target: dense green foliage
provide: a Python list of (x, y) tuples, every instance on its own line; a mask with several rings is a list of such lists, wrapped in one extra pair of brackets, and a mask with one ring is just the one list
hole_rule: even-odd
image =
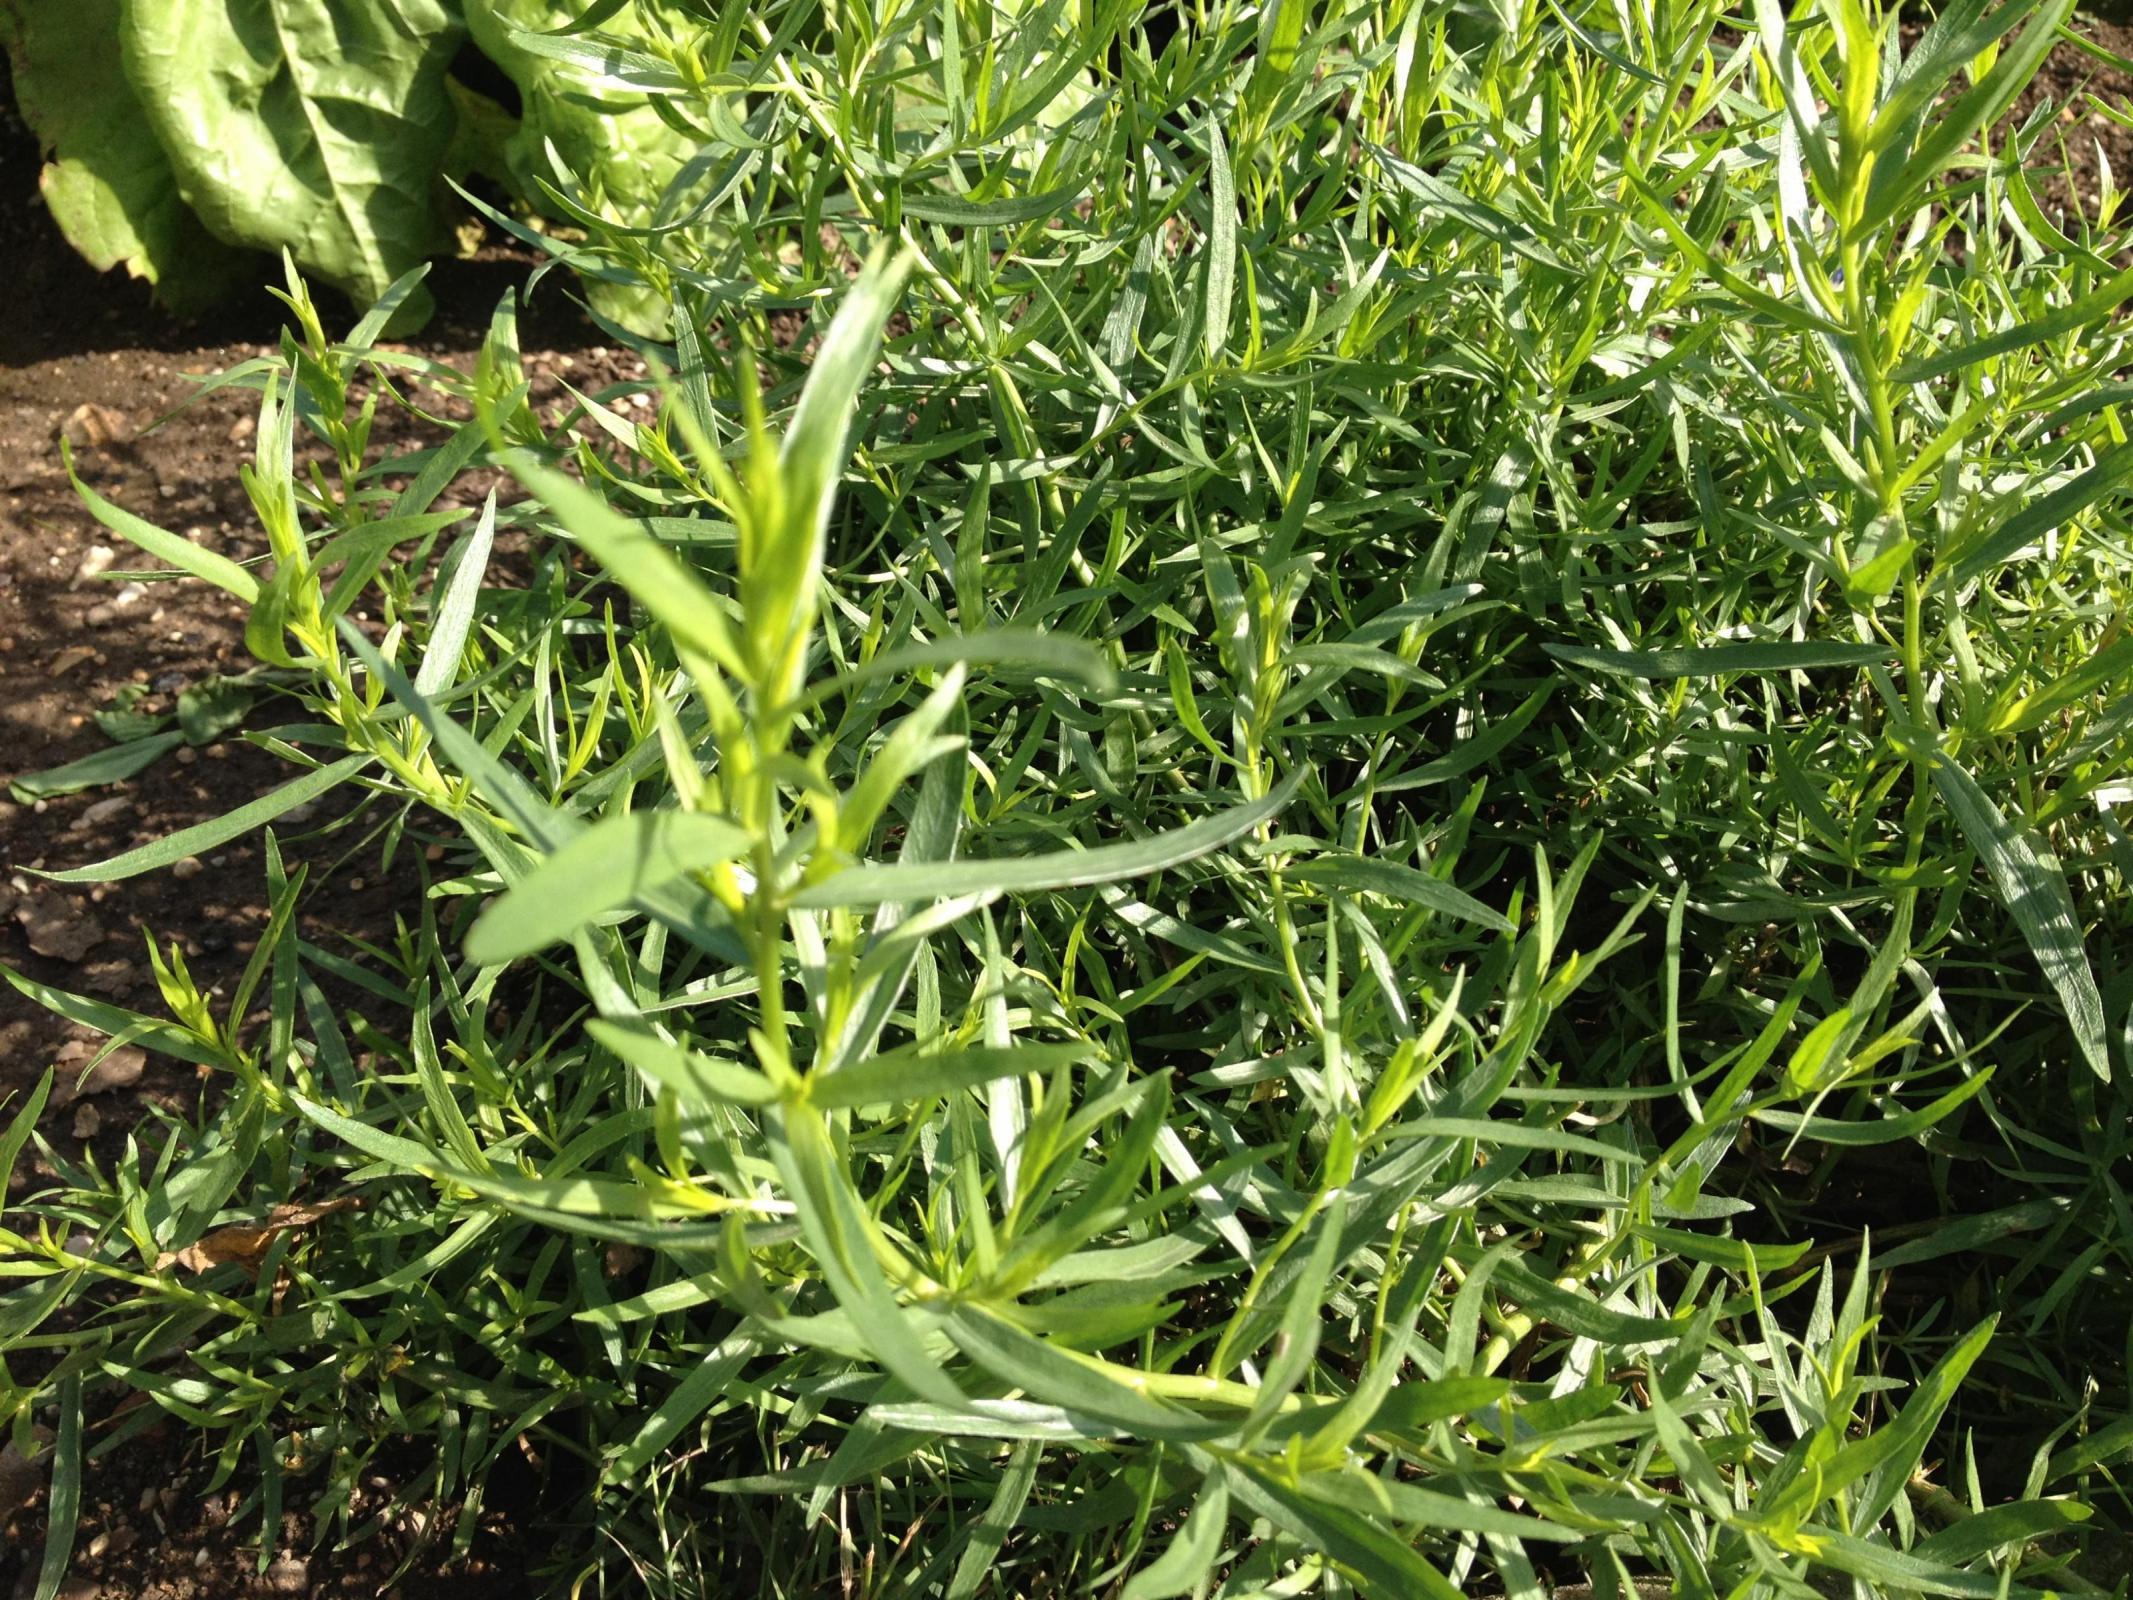
[[(298, 285), (281, 357), (237, 372), (263, 392), (250, 489), (274, 558), (242, 567), (84, 495), (108, 527), (251, 606), (254, 653), (302, 678), (285, 725), (253, 735), (308, 770), (228, 820), (63, 876), (123, 880), (332, 796), (348, 846), (426, 884), (392, 948), (322, 950), (291, 931), (304, 883), (272, 850), (274, 915), (240, 989), (215, 1004), (161, 953), (166, 1018), (16, 982), (69, 1016), (217, 1075), (214, 1108), (158, 1132), (10, 1208), (0, 1326), (16, 1427), (116, 1384), (151, 1400), (96, 1441), (177, 1415), (272, 1521), (297, 1496), (333, 1518), (374, 1453), (411, 1434), (436, 1450), (407, 1496), (458, 1506), (465, 1539), (499, 1459), (531, 1455), (580, 1531), (556, 1576), (655, 1594), (1348, 1594), (1990, 1595), (2108, 1590), (2123, 1580), (2133, 1220), (2125, 1195), (2133, 722), (2119, 222), (2047, 207), (2057, 115), (2006, 116), (2068, 15), (2068, 0), (1959, 0), (1905, 49), (1892, 11), (1548, 0), (1199, 10), (772, 0), (542, 47), (569, 70), (649, 96), (699, 147), (644, 229), (583, 217), (571, 264), (673, 309), (647, 410), (588, 395), (562, 421), (531, 408), (508, 303), (471, 378), (374, 346), (395, 298), (337, 343)], [(468, 407), (417, 457), (374, 458), (368, 407), (416, 371)], [(472, 516), (436, 504), (485, 463), (517, 486)]]

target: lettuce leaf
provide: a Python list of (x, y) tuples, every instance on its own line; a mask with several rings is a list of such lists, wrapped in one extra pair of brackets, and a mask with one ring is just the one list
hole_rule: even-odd
[[(122, 0), (120, 34), (123, 66), (184, 195), (211, 232), (231, 244), (290, 251), (300, 265), (368, 306), (401, 274), (451, 244), (439, 179), (456, 122), (445, 76), (463, 30), (455, 7), (442, 0)], [(419, 322), (430, 310), (427, 301), (403, 308), (401, 325)]]
[(120, 64), (118, 45), (121, 0), (0, 0), (0, 34), (9, 52), (18, 107), (51, 158), (40, 173), (40, 189), (69, 244), (101, 271), (121, 267), (154, 287), (160, 300), (180, 315), (201, 311), (243, 281), (242, 258), (210, 235), (180, 194), (177, 176)]

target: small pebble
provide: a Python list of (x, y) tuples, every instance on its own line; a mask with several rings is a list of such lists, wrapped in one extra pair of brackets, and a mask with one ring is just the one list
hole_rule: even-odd
[(111, 547), (99, 544), (90, 546), (77, 566), (75, 576), (76, 583), (94, 578), (110, 568), (116, 560), (116, 551)]
[(196, 857), (187, 855), (172, 864), (171, 870), (174, 877), (181, 880), (186, 880), (197, 876), (203, 869), (203, 863)]
[(92, 803), (81, 812), (74, 825), (78, 830), (104, 826), (125, 813), (131, 805), (130, 798), (124, 795), (117, 795)]
[(179, 748), (175, 753), (175, 760), (182, 765), (191, 765), (197, 760), (197, 752), (192, 746), (186, 745)]

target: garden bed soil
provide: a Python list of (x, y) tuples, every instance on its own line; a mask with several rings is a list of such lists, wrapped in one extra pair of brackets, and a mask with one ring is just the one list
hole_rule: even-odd
[[(92, 717), (128, 684), (147, 686), (136, 710), (166, 710), (184, 685), (246, 668), (242, 608), (201, 584), (155, 585), (120, 604), (118, 585), (82, 573), (112, 541), (79, 504), (59, 459), (59, 438), (71, 436), (81, 477), (114, 503), (238, 558), (262, 547), (235, 471), (257, 404), (250, 392), (226, 389), (150, 428), (192, 391), (185, 375), (216, 372), (271, 349), (284, 309), (263, 292), (202, 324), (182, 325), (157, 310), (139, 284), (91, 271), (61, 239), (37, 196), (34, 141), (0, 108), (0, 251), (11, 277), (0, 319), (0, 784), (106, 747)], [(241, 971), (265, 918), (263, 860), (256, 840), (231, 843), (194, 868), (158, 870), (105, 889), (48, 885), (20, 870), (93, 860), (227, 812), (289, 776), (286, 764), (232, 735), (118, 785), (24, 806), (0, 791), (0, 961), (40, 981), (147, 1011), (159, 1006), (143, 933), (179, 944), (202, 987), (227, 989)], [(218, 1600), (233, 1596), (519, 1595), (543, 1557), (534, 1519), (492, 1499), (473, 1558), (454, 1564), (423, 1556), (401, 1574), (402, 1555), (424, 1542), (410, 1527), (345, 1556), (311, 1548), (313, 1528), (293, 1512), (267, 1547), (234, 1494), (198, 1495), (208, 1470), (197, 1445), (167, 1425), (88, 1465), (76, 1554), (61, 1600)], [(40, 1132), (70, 1159), (87, 1151), (108, 1166), (152, 1107), (184, 1115), (212, 1088), (190, 1070), (129, 1053), (97, 1086), (49, 1112)], [(2060, 133), (2082, 203), (2093, 206), (2105, 177), (2133, 174), (2133, 134), (2092, 107), (2087, 94), (2133, 109), (2133, 76), (2063, 45), (2017, 114), (2046, 97), (2063, 107)], [(534, 264), (516, 250), (493, 248), (435, 271), (439, 313), (412, 348), (462, 366), (472, 359), (496, 303)], [(590, 388), (638, 374), (551, 280), (521, 321), (530, 368)], [(366, 877), (360, 860), (337, 871), (334, 894), (311, 898), (303, 936), (332, 950), (391, 937), (395, 917), (415, 912), (419, 879)], [(52, 1064), (87, 1066), (92, 1040), (6, 988), (0, 988), (0, 1103), (23, 1092)], [(0, 1595), (30, 1592), (44, 1532), (39, 1482), (0, 1455)], [(327, 870), (349, 840), (283, 823), (287, 853)], [(2133, 27), (2092, 24), (2100, 44), (2133, 58)], [(50, 1181), (49, 1166), (27, 1154), (11, 1178), (14, 1187)], [(2067, 204), (2068, 185), (2052, 183), (2046, 203)]]

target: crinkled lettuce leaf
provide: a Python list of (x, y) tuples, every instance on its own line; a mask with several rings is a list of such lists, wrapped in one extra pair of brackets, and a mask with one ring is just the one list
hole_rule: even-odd
[[(299, 265), (367, 306), (396, 279), (452, 242), (439, 180), (456, 122), (445, 78), (462, 30), (456, 7), (441, 0), (123, 0), (120, 34), (124, 69), (188, 200), (208, 229), (229, 243), (292, 253)], [(428, 315), (427, 301), (403, 309), (403, 326)]]
[(212, 236), (188, 206), (147, 114), (121, 68), (118, 42), (122, 0), (0, 0), (0, 34), (9, 52), (17, 105), (50, 156), (39, 181), (47, 205), (70, 244), (101, 271), (121, 267), (154, 286), (159, 299), (182, 315), (202, 310), (245, 280), (243, 259)]

